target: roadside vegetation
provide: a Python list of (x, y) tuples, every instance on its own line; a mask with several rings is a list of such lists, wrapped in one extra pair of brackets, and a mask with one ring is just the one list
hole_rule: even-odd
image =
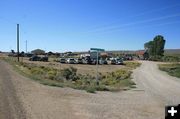
[(39, 82), (42, 84), (51, 86), (64, 87), (70, 87), (76, 89), (85, 90), (88, 92), (94, 93), (97, 91), (114, 91), (127, 90), (131, 88), (135, 88), (135, 84), (131, 79), (131, 75), (132, 71), (131, 70), (139, 66), (140, 64), (141, 63), (135, 62), (126, 62), (125, 65), (126, 67), (115, 71), (104, 74), (99, 73), (98, 78), (96, 81), (96, 77), (88, 74), (78, 74), (76, 68), (72, 67), (61, 69), (57, 69), (52, 67), (40, 66), (35, 65), (37, 64), (17, 62), (10, 59), (11, 58), (6, 58), (5, 60), (11, 64), (15, 69), (17, 71), (23, 75)]
[(169, 75), (174, 76), (180, 78), (180, 64), (178, 63), (175, 63), (171, 64), (159, 64), (159, 69), (163, 71), (166, 71)]
[(138, 62), (127, 61), (125, 62), (124, 63), (124, 64), (127, 68), (134, 69), (140, 66), (142, 64)]
[(166, 62), (180, 62), (180, 54), (176, 54), (172, 55), (165, 54), (162, 58), (161, 61)]

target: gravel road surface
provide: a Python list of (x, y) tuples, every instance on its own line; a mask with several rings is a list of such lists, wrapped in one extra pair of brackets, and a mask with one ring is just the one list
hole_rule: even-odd
[(14, 88), (14, 84), (13, 86), (12, 79), (15, 77), (11, 77), (13, 76), (7, 71), (9, 70), (5, 63), (1, 61), (0, 62), (0, 119), (25, 119), (25, 115), (24, 110), (19, 100), (19, 99), (16, 94), (16, 90)]
[(180, 79), (172, 77), (168, 75), (164, 72), (158, 70), (157, 63), (147, 61), (142, 63), (141, 67), (135, 69), (133, 75), (133, 79), (137, 84), (137, 88), (128, 91), (116, 92), (98, 92), (95, 94), (91, 94), (84, 91), (76, 90), (68, 88), (61, 88), (45, 86), (24, 77), (13, 71), (11, 66), (4, 62), (0, 60), (0, 119), (24, 119), (22, 118), (31, 119), (164, 119), (164, 106), (168, 104), (176, 104), (180, 103)]

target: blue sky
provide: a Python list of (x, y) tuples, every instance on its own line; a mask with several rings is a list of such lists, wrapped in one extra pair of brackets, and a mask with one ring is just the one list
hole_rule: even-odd
[(171, 49), (180, 48), (180, 0), (0, 0), (0, 39), (1, 43), (0, 47), (0, 51), (9, 51), (12, 49), (16, 50), (16, 24), (20, 23), (20, 50), (25, 52), (25, 42), (27, 39), (28, 45), (28, 51), (39, 48), (49, 51), (59, 52), (70, 51), (86, 51), (93, 47), (103, 48), (106, 50), (134, 50), (143, 49), (144, 43), (153, 39), (157, 35), (163, 35), (166, 40), (166, 44), (165, 48)]

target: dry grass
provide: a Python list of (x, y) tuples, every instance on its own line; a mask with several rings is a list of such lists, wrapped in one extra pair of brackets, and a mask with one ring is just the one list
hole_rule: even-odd
[(82, 65), (76, 64), (62, 64), (58, 62), (41, 62), (29, 61), (26, 59), (23, 60), (23, 62), (18, 63), (13, 60), (9, 58), (7, 60), (14, 66), (16, 70), (17, 70), (22, 74), (39, 82), (46, 85), (62, 87), (73, 87), (71, 88), (86, 90), (87, 92), (104, 91), (115, 91), (127, 89), (131, 88), (135, 85), (133, 81), (131, 81), (131, 70), (140, 65), (136, 62), (128, 62), (124, 65), (99, 65), (98, 68), (98, 72), (99, 78), (98, 82), (95, 77), (96, 77), (96, 70), (97, 66), (95, 65), (90, 65), (80, 64)]
[(169, 75), (174, 76), (180, 78), (180, 64), (178, 63), (173, 63), (175, 64), (171, 63), (173, 64), (159, 64), (159, 69), (163, 71), (166, 71)]
[[(54, 68), (59, 69), (61, 69), (73, 67), (77, 69), (79, 71), (76, 73), (81, 74), (87, 74), (92, 75), (94, 76), (96, 72), (97, 67), (96, 65), (92, 65), (78, 64), (62, 64), (58, 62), (55, 62), (51, 60), (50, 62), (40, 62), (36, 61), (32, 62), (33, 61), (29, 61), (27, 60), (29, 59), (25, 58), (24, 57), (23, 62), (28, 63), (36, 64), (38, 66), (45, 66)], [(98, 71), (103, 74), (106, 74), (107, 72), (111, 72), (115, 71), (119, 69), (125, 68), (125, 66), (123, 65), (98, 65)]]

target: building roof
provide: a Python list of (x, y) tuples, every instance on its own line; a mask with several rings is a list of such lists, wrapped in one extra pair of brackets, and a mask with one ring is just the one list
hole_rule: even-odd
[(137, 53), (135, 54), (139, 55), (143, 55), (145, 52), (145, 50), (140, 50), (135, 52)]

